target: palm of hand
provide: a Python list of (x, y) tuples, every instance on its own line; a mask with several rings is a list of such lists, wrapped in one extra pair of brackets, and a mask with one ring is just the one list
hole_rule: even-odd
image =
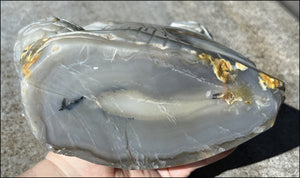
[(50, 152), (47, 156), (45, 161), (49, 161), (50, 162), (57, 167), (60, 171), (59, 176), (86, 177), (187, 177), (192, 171), (196, 169), (212, 163), (225, 157), (235, 150), (233, 149), (230, 150), (226, 151), (207, 159), (197, 162), (181, 166), (161, 169), (147, 170), (127, 170), (116, 168), (100, 165), (94, 164), (84, 160), (74, 157), (70, 157), (62, 155), (57, 154)]

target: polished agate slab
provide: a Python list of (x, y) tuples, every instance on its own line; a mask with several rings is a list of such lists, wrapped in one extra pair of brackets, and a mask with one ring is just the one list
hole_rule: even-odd
[(94, 163), (127, 169), (147, 169), (162, 168), (181, 165), (201, 160), (237, 146), (271, 127), (274, 123), (279, 108), (284, 99), (284, 83), (277, 79), (257, 69), (254, 63), (238, 53), (214, 41), (210, 33), (202, 26), (194, 22), (177, 22), (167, 26), (163, 26), (139, 23), (94, 23), (85, 27), (81, 27), (65, 20), (52, 17), (29, 25), (20, 30), (15, 47), (15, 61), (21, 81), (21, 91), (25, 114), (34, 134), (40, 141), (46, 143), (49, 149), (58, 153), (78, 157)]

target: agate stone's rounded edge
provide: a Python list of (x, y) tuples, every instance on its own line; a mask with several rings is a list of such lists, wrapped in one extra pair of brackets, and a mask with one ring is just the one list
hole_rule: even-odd
[(180, 166), (192, 163), (206, 159), (236, 147), (249, 140), (272, 127), (276, 118), (276, 114), (275, 116), (266, 122), (258, 128), (257, 128), (249, 135), (244, 137), (240, 137), (234, 140), (222, 143), (222, 144), (212, 146), (207, 149), (196, 152), (189, 152), (183, 153), (169, 159), (165, 159), (147, 160), (147, 158), (143, 160), (136, 160), (132, 161), (126, 160), (120, 162), (112, 161), (105, 160), (95, 155), (88, 151), (81, 150), (68, 148), (69, 149), (63, 148), (56, 148), (50, 144), (46, 144), (48, 150), (56, 153), (65, 155), (70, 156), (75, 156), (93, 163), (98, 164), (104, 165), (117, 168), (132, 170), (160, 169), (172, 167)]
[(33, 100), (37, 101), (39, 100), (35, 99), (39, 97), (35, 91), (33, 90), (31, 85), (27, 82), (26, 78), (23, 78), (21, 81), (21, 85), (20, 87), (22, 99), (22, 103), (23, 109), (25, 113), (25, 117), (30, 126), (32, 132), (35, 137), (40, 141), (44, 143), (46, 143), (46, 137), (47, 131), (45, 123), (43, 119), (43, 118), (40, 117), (39, 112), (37, 112), (37, 111), (41, 105), (41, 102), (36, 102), (39, 103), (35, 106), (37, 107), (28, 107), (29, 103)]

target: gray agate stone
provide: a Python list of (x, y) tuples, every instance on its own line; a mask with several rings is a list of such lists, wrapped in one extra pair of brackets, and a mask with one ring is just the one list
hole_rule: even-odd
[(162, 168), (181, 165), (201, 160), (237, 146), (271, 127), (274, 123), (279, 108), (284, 99), (284, 82), (256, 69), (255, 64), (238, 53), (214, 41), (208, 31), (196, 22), (181, 22), (173, 23), (169, 26), (163, 26), (139, 23), (94, 23), (83, 28), (65, 20), (53, 17), (29, 25), (20, 30), (15, 47), (15, 61), (21, 80), (21, 92), (25, 113), (34, 134), (40, 141), (46, 143), (49, 149), (57, 153), (79, 157), (94, 163), (127, 169), (147, 169)]

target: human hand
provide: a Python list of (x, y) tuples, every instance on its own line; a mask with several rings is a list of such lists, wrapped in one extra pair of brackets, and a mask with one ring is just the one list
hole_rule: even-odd
[(193, 163), (181, 166), (160, 169), (148, 170), (127, 170), (100, 165), (89, 162), (76, 157), (65, 156), (60, 154), (49, 152), (44, 160), (43, 160), (31, 169), (25, 172), (21, 176), (23, 177), (30, 176), (30, 177), (37, 176), (39, 177), (44, 176), (50, 177), (48, 176), (62, 177), (66, 176), (77, 177), (187, 177), (190, 173), (196, 169), (212, 163), (217, 161), (225, 157), (234, 151), (235, 147), (233, 149), (226, 151), (212, 157)]

